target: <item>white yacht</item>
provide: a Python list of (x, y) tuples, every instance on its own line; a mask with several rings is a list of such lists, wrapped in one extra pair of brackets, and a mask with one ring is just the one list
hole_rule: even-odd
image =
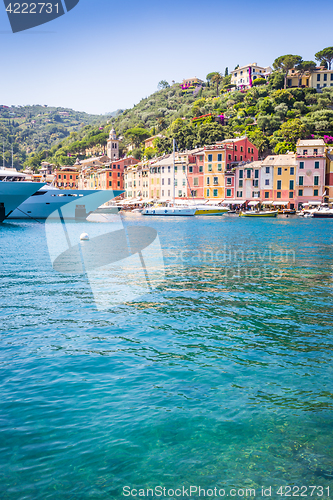
[(25, 181), (26, 176), (18, 172), (13, 168), (4, 168), (0, 168), (0, 223), (4, 221), (17, 207), (42, 187), (45, 183), (29, 182)]
[[(94, 194), (99, 191), (93, 190), (74, 190), (76, 189), (62, 190), (51, 186), (45, 185), (17, 207), (9, 217), (11, 219), (46, 219), (51, 216), (58, 217), (58, 210), (63, 206), (68, 204), (68, 210), (66, 210), (66, 219), (84, 219), (98, 207), (86, 203), (85, 197), (89, 195)], [(123, 191), (116, 191), (106, 190), (103, 198), (103, 202), (119, 195)], [(74, 201), (78, 203), (69, 203)]]

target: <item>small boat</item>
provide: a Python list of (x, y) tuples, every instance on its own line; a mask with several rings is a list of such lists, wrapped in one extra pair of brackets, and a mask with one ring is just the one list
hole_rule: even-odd
[(230, 210), (226, 207), (215, 205), (199, 205), (193, 206), (189, 205), (189, 208), (193, 208), (194, 206), (195, 210), (196, 208), (195, 215), (214, 216), (221, 216), (229, 211)]
[(283, 209), (282, 212), (283, 214), (287, 214), (291, 215), (292, 214), (296, 214), (296, 210), (294, 209)]
[(276, 217), (278, 213), (278, 210), (274, 210), (276, 211), (250, 211), (240, 212), (239, 216), (242, 217)]

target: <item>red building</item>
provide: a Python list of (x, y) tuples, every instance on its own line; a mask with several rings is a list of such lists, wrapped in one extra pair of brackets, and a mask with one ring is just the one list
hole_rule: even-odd
[(58, 188), (73, 189), (78, 189), (78, 185), (79, 173), (77, 169), (73, 167), (64, 167), (60, 169), (55, 171), (55, 175), (56, 183)]
[(188, 157), (188, 167), (187, 178), (188, 182), (187, 189), (187, 194), (188, 198), (194, 198), (198, 200), (204, 200), (204, 148), (199, 148), (201, 149), (191, 151)]
[(245, 135), (243, 137), (224, 140), (222, 143), (223, 144), (229, 145), (226, 157), (226, 169), (232, 168), (236, 164), (249, 161), (249, 162), (258, 161), (258, 150), (249, 140)]

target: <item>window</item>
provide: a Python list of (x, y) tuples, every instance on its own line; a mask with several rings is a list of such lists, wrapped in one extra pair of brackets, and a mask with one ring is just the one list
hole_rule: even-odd
[(314, 186), (318, 186), (319, 184), (319, 176), (314, 176)]
[(307, 155), (307, 150), (303, 150), (303, 155)]
[(315, 148), (314, 151), (314, 155), (317, 155), (318, 153), (318, 149)]
[(253, 180), (253, 187), (258, 187), (259, 181), (260, 180), (257, 179)]
[(282, 175), (282, 168), (280, 167), (278, 167), (277, 175)]
[(170, 196), (170, 190), (168, 190), (168, 196)]
[(314, 196), (318, 196), (318, 189), (314, 189)]
[(222, 164), (218, 164), (218, 171), (221, 172), (222, 170)]
[(176, 187), (177, 185), (177, 179), (175, 179), (174, 184)]
[(254, 153), (254, 149), (252, 147), (251, 149), (251, 153)]
[(251, 161), (252, 163), (254, 159), (252, 155), (251, 157)]
[(222, 154), (218, 154), (218, 162), (221, 162), (222, 160)]
[(243, 146), (241, 146), (240, 149), (241, 152), (243, 152)]
[[(162, 173), (164, 173), (164, 165), (162, 168)], [(163, 197), (163, 194), (162, 195)]]
[(290, 175), (294, 175), (294, 167), (290, 167)]
[(212, 164), (208, 164), (208, 172), (212, 172)]
[(227, 189), (227, 194), (226, 195), (227, 197), (231, 197), (231, 189)]
[(234, 156), (234, 161), (237, 161), (237, 155)]
[(320, 81), (320, 74), (317, 74), (317, 82)]
[(299, 186), (303, 186), (303, 178), (304, 180), (303, 176), (299, 176), (299, 183), (298, 181)]
[(327, 74), (324, 74), (324, 81), (327, 81)]
[(289, 194), (289, 198), (293, 198), (294, 196), (294, 195), (293, 191), (290, 191)]
[(249, 147), (248, 149), (248, 153), (250, 153), (251, 152)]
[(213, 192), (213, 196), (216, 197), (218, 196), (218, 189), (214, 189)]
[(161, 195), (164, 196), (164, 190), (162, 190)]
[(247, 172), (247, 177), (248, 179), (251, 178), (251, 170), (248, 169)]
[(315, 169), (319, 169), (319, 161), (315, 161)]
[(232, 155), (228, 154), (228, 160), (231, 160), (231, 156)]
[(211, 178), (207, 177), (206, 184), (209, 185), (210, 183), (210, 179)]
[(270, 173), (270, 167), (266, 167), (266, 171), (265, 169), (266, 173)]
[(164, 185), (164, 178), (162, 178), (162, 185)]
[(193, 179), (193, 186), (198, 186), (199, 185), (198, 178), (197, 177)]
[(168, 185), (172, 184), (171, 183), (171, 179), (169, 177), (168, 179)]
[(218, 177), (214, 177), (213, 180), (214, 185), (218, 185)]
[(193, 167), (191, 166), (189, 166), (189, 173), (193, 173)]
[(277, 192), (277, 198), (281, 198), (281, 192)]
[(330, 78), (332, 82), (333, 80), (333, 73), (331, 73)]
[(265, 185), (268, 186), (269, 184), (269, 179), (266, 179), (265, 181)]
[(212, 162), (212, 154), (209, 154), (208, 157), (208, 162)]
[(295, 181), (291, 180), (289, 182), (289, 189), (292, 190), (294, 189), (294, 182)]
[(64, 179), (66, 179), (66, 173), (64, 176)]
[(240, 158), (240, 161), (243, 161), (243, 156), (241, 154)]
[(242, 191), (237, 191), (237, 197), (241, 198), (242, 196)]
[(112, 181), (109, 181), (109, 187), (112, 187)]
[(243, 187), (243, 181), (241, 178), (239, 181), (239, 185), (238, 183), (239, 187), (243, 188), (241, 187)]
[(230, 177), (226, 178), (226, 183), (227, 185), (231, 185), (232, 183), (232, 178), (228, 178)]
[(302, 160), (299, 165), (300, 170), (301, 169), (304, 169), (304, 163)]
[(170, 173), (171, 169), (170, 165), (169, 167), (168, 165), (168, 173)]
[(281, 186), (282, 182), (283, 181), (279, 180), (277, 182), (277, 189), (280, 190), (281, 190)]
[(178, 190), (178, 197), (182, 197), (182, 191), (180, 190)]
[(197, 197), (197, 191), (195, 190), (192, 191), (192, 196), (195, 197)]
[(254, 172), (255, 176), (254, 174), (255, 179), (258, 179), (259, 177), (259, 170), (255, 170)]
[(234, 150), (237, 151), (237, 146), (236, 144)]
[(199, 173), (202, 173), (203, 171), (203, 166), (199, 166)]
[(209, 197), (210, 195), (210, 191), (208, 188), (206, 191), (206, 196)]
[(242, 179), (243, 179), (243, 170), (239, 170), (239, 178)]
[(269, 192), (265, 192), (265, 199), (268, 199), (269, 197)]
[(184, 178), (182, 182), (183, 187), (187, 186), (186, 185), (186, 181)]
[(301, 188), (298, 192), (299, 197), (300, 196), (303, 196), (303, 191)]

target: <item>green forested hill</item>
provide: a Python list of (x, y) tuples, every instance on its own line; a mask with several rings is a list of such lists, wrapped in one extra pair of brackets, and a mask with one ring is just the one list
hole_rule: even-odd
[[(262, 81), (257, 85), (245, 91), (226, 90), (230, 83), (229, 76), (223, 81), (212, 83), (207, 82), (200, 88), (184, 92), (178, 83), (165, 88), (143, 99), (135, 106), (110, 119), (110, 123), (102, 127), (89, 124), (79, 132), (73, 132), (63, 141), (28, 161), (37, 167), (43, 157), (59, 165), (74, 161), (75, 155), (82, 154), (83, 148), (98, 144), (105, 145), (110, 128), (114, 126), (121, 139), (121, 152), (125, 152), (129, 144), (135, 144), (134, 157), (149, 157), (171, 150), (172, 137), (176, 138), (179, 149), (188, 149), (210, 143), (226, 138), (247, 134), (262, 154), (273, 150), (278, 154), (294, 149), (298, 138), (313, 137), (323, 137), (328, 143), (333, 141), (333, 87), (328, 87), (319, 93), (313, 88), (301, 88), (283, 89), (283, 74), (274, 71), (268, 84)], [(148, 137), (160, 133), (166, 138), (155, 140), (154, 148), (143, 150), (143, 140)], [(73, 155), (73, 159), (68, 158), (68, 154)]]
[(0, 148), (2, 151), (2, 144), (5, 144), (5, 159), (6, 165), (11, 165), (11, 149), (13, 146), (14, 156), (14, 166), (21, 168), (29, 156), (44, 150), (49, 150), (53, 145), (67, 137), (71, 132), (80, 130), (87, 125), (100, 123), (107, 120), (107, 116), (90, 115), (83, 112), (78, 112), (67, 108), (49, 107), (40, 105), (28, 106), (15, 106), (9, 107), (4, 105), (0, 105)]

